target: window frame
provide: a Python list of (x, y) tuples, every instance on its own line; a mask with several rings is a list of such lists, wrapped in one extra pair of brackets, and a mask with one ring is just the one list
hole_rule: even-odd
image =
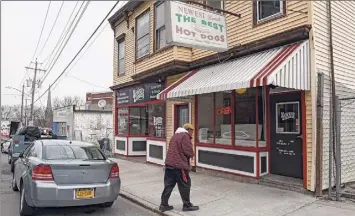
[[(221, 5), (221, 9), (220, 7), (221, 10), (225, 10), (225, 1), (220, 1)], [(203, 0), (203, 4), (210, 6), (212, 6), (208, 4), (208, 0), (205, 0), (204, 2)], [(204, 9), (211, 10), (213, 9), (209, 9), (206, 7), (204, 7)], [(223, 14), (223, 12), (216, 12), (219, 13)]]
[[(150, 34), (151, 34), (150, 29), (150, 20), (151, 12), (149, 7), (148, 9), (143, 12), (136, 17), (135, 20), (135, 31), (134, 29), (135, 37), (135, 59), (136, 61), (144, 58), (149, 57), (150, 53)], [(148, 33), (141, 37), (142, 38), (148, 35), (149, 40), (148, 41), (148, 54), (144, 55), (140, 57), (138, 57), (138, 42), (137, 27), (138, 20), (148, 14), (149, 18), (148, 25), (149, 25), (148, 29), (149, 29)]]
[[(153, 44), (153, 49), (154, 53), (158, 51), (163, 50), (171, 46), (167, 43), (166, 44), (164, 47), (158, 48), (157, 45), (158, 45), (157, 41), (158, 31), (165, 29), (166, 31), (166, 21), (164, 16), (164, 25), (157, 29), (156, 26), (157, 28), (157, 7), (158, 7), (163, 4), (165, 4), (165, 0), (163, 1), (157, 1), (154, 5), (154, 15), (153, 30), (154, 28), (153, 37), (154, 37)], [(165, 33), (166, 35), (166, 32)]]
[[(125, 68), (126, 66), (125, 61), (126, 51), (125, 34), (124, 34), (120, 35), (120, 36), (116, 38), (117, 46), (117, 76), (121, 76), (125, 75)], [(124, 54), (122, 59), (121, 57), (122, 60), (123, 58), (124, 63), (124, 68), (123, 72), (121, 71), (120, 71), (120, 54), (119, 56), (120, 52), (120, 44), (123, 43), (124, 43)]]
[(257, 1), (253, 1), (253, 25), (256, 26), (261, 24), (270, 22), (272, 21), (283, 17), (286, 16), (286, 1), (284, 0), (279, 0), (280, 4), (280, 11), (277, 13), (267, 17), (260, 19), (259, 8), (259, 4), (261, 1), (259, 0)]
[[(235, 139), (231, 139), (231, 144), (216, 144), (216, 91), (215, 93), (214, 91), (212, 101), (213, 99), (213, 117), (212, 115), (213, 121), (213, 143), (204, 143), (199, 141), (197, 134), (198, 134), (199, 127), (198, 120), (199, 122), (198, 115), (199, 110), (198, 101), (198, 95), (195, 96), (196, 122), (196, 133), (195, 138), (197, 145), (205, 146), (209, 147), (218, 148), (237, 149), (241, 149), (253, 151), (257, 151), (261, 149), (265, 149), (268, 147), (260, 147), (259, 144), (260, 139), (259, 141), (258, 137), (255, 141), (255, 146), (251, 147), (238, 146), (238, 144), (239, 143), (235, 142)], [(236, 91), (232, 89), (230, 104), (231, 102), (231, 106), (230, 106), (232, 110), (231, 115), (231, 136), (235, 138), (235, 113), (236, 115), (235, 106), (235, 99)], [(258, 124), (259, 126), (259, 98), (260, 96), (264, 97), (263, 92), (263, 88), (265, 87), (261, 87), (261, 91), (257, 90), (255, 96), (255, 107), (256, 105), (255, 114), (256, 121), (255, 124), (255, 129), (257, 135), (259, 131)], [(265, 118), (265, 114), (263, 111), (263, 118)], [(264, 127), (266, 126), (267, 127), (265, 122), (263, 122)], [(267, 137), (264, 138), (267, 139)], [(255, 87), (258, 88), (260, 87)]]

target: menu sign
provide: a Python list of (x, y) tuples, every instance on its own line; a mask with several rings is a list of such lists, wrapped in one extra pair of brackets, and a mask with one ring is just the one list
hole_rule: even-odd
[(117, 104), (119, 105), (123, 105), (139, 103), (147, 101), (156, 100), (157, 95), (161, 92), (164, 88), (163, 84), (159, 83), (147, 83), (149, 84), (145, 84), (129, 88), (119, 90), (117, 93)]
[(123, 89), (118, 91), (116, 96), (117, 100), (117, 104), (120, 105), (127, 104), (131, 103), (130, 96), (130, 89)]
[(147, 100), (155, 100), (157, 99), (157, 95), (162, 91), (163, 91), (163, 85), (160, 83), (153, 83), (149, 84), (146, 84), (145, 88), (146, 90), (146, 94), (145, 96)]

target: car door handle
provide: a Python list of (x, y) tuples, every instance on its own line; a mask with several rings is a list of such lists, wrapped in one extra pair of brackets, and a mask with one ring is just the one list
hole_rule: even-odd
[(303, 134), (299, 134), (301, 135), (297, 136), (297, 138), (302, 139), (303, 138)]

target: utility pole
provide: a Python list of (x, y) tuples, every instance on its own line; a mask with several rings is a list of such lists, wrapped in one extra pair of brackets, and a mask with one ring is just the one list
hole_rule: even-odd
[(23, 112), (24, 106), (23, 108), (24, 104), (24, 83), (22, 86), (22, 92), (21, 107), (21, 115), (20, 113), (21, 124), (23, 124)]
[(37, 73), (38, 71), (42, 71), (44, 72), (47, 70), (38, 69), (38, 63), (36, 58), (35, 64), (35, 68), (27, 67), (26, 68), (26, 69), (30, 69), (34, 70), (34, 76), (32, 82), (32, 95), (31, 102), (32, 100), (31, 104), (30, 119), (32, 122), (33, 123), (34, 118), (33, 114), (34, 104), (34, 100), (36, 85)]

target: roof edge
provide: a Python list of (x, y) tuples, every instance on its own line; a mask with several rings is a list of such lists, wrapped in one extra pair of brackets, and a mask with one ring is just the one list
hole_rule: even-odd
[(144, 1), (136, 0), (130, 0), (117, 11), (116, 12), (116, 13), (109, 18), (108, 17), (108, 21), (110, 24), (112, 29), (114, 29), (114, 26), (117, 21), (123, 17), (124, 17), (126, 12), (129, 12), (133, 10), (139, 6)]

